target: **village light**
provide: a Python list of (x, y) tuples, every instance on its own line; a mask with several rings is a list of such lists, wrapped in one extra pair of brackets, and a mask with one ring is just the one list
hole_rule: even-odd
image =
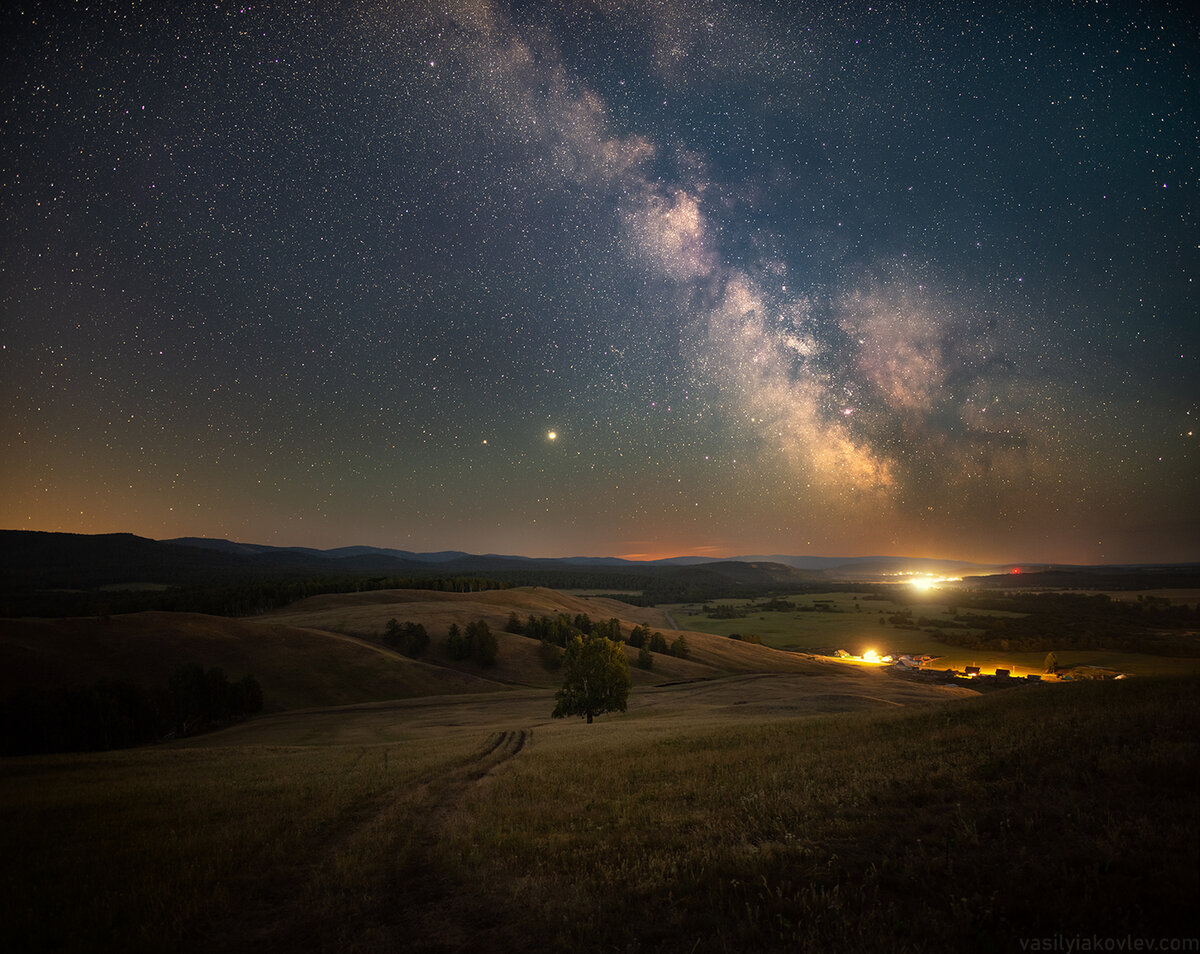
[(928, 574), (924, 576), (911, 578), (908, 582), (916, 589), (923, 592), (928, 591), (934, 588), (939, 584), (951, 582), (961, 582), (961, 577), (936, 577)]
[(864, 652), (862, 657), (865, 662), (877, 663), (881, 661), (876, 651), (871, 649)]

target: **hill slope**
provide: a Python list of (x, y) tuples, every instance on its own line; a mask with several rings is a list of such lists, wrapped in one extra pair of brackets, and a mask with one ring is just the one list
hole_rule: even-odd
[[(619, 618), (624, 636), (639, 623), (662, 631), (669, 642), (684, 634), (691, 652), (686, 660), (656, 653), (653, 671), (631, 670), (636, 683), (654, 683), (673, 680), (703, 678), (735, 672), (825, 672), (826, 665), (807, 657), (698, 632), (679, 632), (670, 628), (662, 611), (630, 606), (611, 599), (588, 599), (539, 586), (469, 593), (411, 590), (385, 590), (311, 597), (259, 618), (293, 625), (323, 629), (369, 638), (381, 636), (389, 618), (423, 624), (438, 648), (451, 624), (462, 626), (476, 619), (484, 619), (495, 633), (505, 630), (510, 612), (524, 621), (528, 616), (587, 615), (594, 620)], [(558, 685), (559, 676), (547, 673), (533, 657), (537, 641), (514, 635), (503, 642), (496, 666), (486, 674), (502, 682), (526, 685)], [(637, 650), (626, 647), (632, 663)], [(525, 653), (519, 660), (513, 652)]]
[(187, 662), (222, 668), (230, 678), (252, 673), (262, 685), (267, 710), (347, 704), (428, 695), (495, 691), (504, 687), (488, 678), (423, 663), (344, 635), (277, 623), (254, 622), (191, 614), (146, 612), (102, 619), (97, 618), (0, 620), (0, 695), (22, 688), (51, 688), (89, 685), (101, 680), (122, 679), (147, 687), (165, 686), (173, 669)]
[[(0, 696), (22, 688), (82, 687), (104, 680), (127, 680), (148, 688), (164, 686), (174, 668), (189, 662), (222, 669), (232, 679), (251, 673), (260, 681), (268, 711), (493, 691), (518, 686), (550, 689), (560, 684), (561, 675), (544, 666), (538, 640), (504, 632), (511, 612), (519, 617), (587, 614), (595, 619), (619, 618), (625, 635), (638, 623), (661, 629), (670, 642), (682, 634), (667, 627), (662, 612), (600, 599), (591, 600), (539, 587), (469, 593), (410, 590), (375, 591), (312, 597), (263, 616), (240, 620), (189, 613), (147, 612), (112, 616), (59, 619), (0, 619)], [(635, 685), (651, 685), (740, 673), (823, 673), (846, 670), (808, 658), (703, 633), (688, 632), (689, 659), (656, 653), (651, 671), (630, 666)], [(470, 661), (451, 661), (443, 651), (447, 629), (456, 622), (460, 627), (483, 618), (499, 639), (497, 664), (485, 669)], [(416, 660), (378, 644), (389, 619), (422, 623), (432, 638), (429, 651)], [(626, 647), (632, 664), (638, 651)]]
[[(1032, 938), (1194, 936), (1200, 745), (1196, 678), (1039, 686), (930, 706), (876, 705), (876, 711), (847, 712), (852, 700), (806, 699), (817, 678), (753, 676), (645, 690), (628, 713), (596, 721), (550, 720), (544, 692), (531, 690), (274, 715), (184, 742), (113, 753), (13, 758), (0, 773), (0, 921), (15, 950), (138, 949), (294, 951), (654, 951), (671, 954), (719, 954), (730, 951), (1016, 951)], [(792, 718), (814, 709), (836, 715)]]

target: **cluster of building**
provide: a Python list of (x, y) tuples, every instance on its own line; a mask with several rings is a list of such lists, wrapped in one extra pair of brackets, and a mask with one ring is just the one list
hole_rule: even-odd
[(1014, 675), (1009, 668), (996, 668), (993, 674), (985, 674), (979, 666), (971, 665), (962, 670), (933, 668), (929, 664), (940, 657), (930, 655), (912, 654), (880, 655), (873, 650), (867, 650), (860, 656), (856, 656), (844, 650), (839, 649), (834, 653), (834, 657), (851, 661), (889, 665), (903, 672), (918, 672), (934, 677), (965, 679), (978, 679), (1002, 681), (1022, 679), (1031, 682), (1042, 681), (1042, 674), (1032, 673), (1024, 676)]
[(833, 654), (835, 658), (878, 664), (889, 664), (902, 669), (918, 670), (922, 668), (929, 662), (937, 658), (929, 655), (901, 654), (897, 656), (885, 655), (881, 656), (873, 650), (867, 650), (860, 656), (856, 656), (842, 649), (837, 649)]
[(969, 665), (961, 670), (951, 668), (939, 669), (928, 665), (940, 657), (929, 655), (910, 654), (880, 655), (875, 650), (867, 650), (860, 657), (839, 648), (833, 653), (834, 657), (848, 661), (888, 665), (902, 672), (919, 672), (929, 676), (950, 679), (965, 679), (1007, 683), (1011, 681), (1040, 682), (1046, 679), (1057, 681), (1071, 681), (1127, 678), (1127, 674), (1104, 668), (1084, 665), (1071, 667), (1058, 667), (1045, 673), (1028, 673), (1023, 676), (1016, 674), (1009, 668), (996, 668), (993, 673), (985, 673), (978, 665)]

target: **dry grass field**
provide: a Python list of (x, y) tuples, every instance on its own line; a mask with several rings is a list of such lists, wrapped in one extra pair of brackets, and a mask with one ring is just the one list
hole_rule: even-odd
[[(0, 693), (24, 686), (69, 686), (89, 684), (101, 679), (126, 679), (147, 686), (163, 686), (176, 665), (193, 662), (222, 668), (232, 677), (252, 673), (262, 684), (268, 711), (472, 692), (492, 692), (511, 686), (557, 687), (561, 677), (542, 666), (537, 641), (502, 632), (512, 611), (520, 617), (587, 613), (594, 619), (620, 618), (625, 634), (637, 624), (660, 626), (673, 639), (680, 635), (668, 627), (661, 612), (596, 598), (584, 599), (541, 587), (464, 594), (413, 590), (389, 590), (313, 597), (272, 613), (243, 620), (195, 614), (149, 612), (100, 618), (52, 619), (0, 619)], [(687, 660), (656, 654), (653, 670), (632, 669), (637, 686), (712, 677), (730, 672), (818, 672), (820, 662), (700, 633), (686, 633), (692, 652)], [(450, 624), (463, 626), (476, 619), (486, 620), (500, 642), (496, 665), (484, 668), (470, 661), (452, 662), (441, 650)], [(423, 623), (432, 638), (430, 652), (413, 660), (378, 644), (389, 619)], [(637, 650), (628, 649), (632, 662)]]
[(159, 950), (482, 951), (1012, 950), (1019, 937), (1095, 930), (1179, 935), (1193, 921), (1200, 753), (1196, 682), (1142, 681), (1023, 689), (986, 697), (908, 684), (877, 671), (857, 677), (760, 674), (635, 690), (628, 713), (583, 722), (549, 720), (550, 693), (531, 689), (276, 714), (179, 744), (100, 754), (13, 758), (0, 765), (0, 855), (5, 887), (0, 912), (9, 950)]
[(102, 679), (126, 679), (148, 687), (165, 685), (173, 669), (186, 662), (221, 667), (232, 677), (252, 673), (262, 684), (268, 709), (286, 709), (318, 705), (334, 705), (445, 692), (495, 691), (501, 686), (481, 673), (461, 673), (407, 658), (388, 649), (337, 633), (309, 627), (190, 614), (148, 612), (98, 619), (0, 619), (0, 692), (24, 686), (52, 687), (86, 685)]
[[(696, 632), (689, 661), (661, 657), (632, 689), (628, 711), (596, 720), (551, 720), (553, 679), (520, 681), (536, 669), (532, 639), (503, 635), (498, 665), (485, 675), (435, 661), (415, 663), (344, 632), (399, 617), (437, 628), (483, 616), (501, 627), (511, 607), (574, 607), (576, 598), (541, 590), (483, 594), (323, 597), (261, 620), (115, 618), (103, 624), (66, 621), (38, 630), (40, 655), (25, 624), (0, 631), (3, 659), (48, 665), (50, 648), (84, 666), (98, 625), (109, 629), (100, 646), (151, 679), (180, 652), (237, 674), (245, 664), (281, 699), (298, 703), (209, 735), (119, 752), (8, 758), (0, 762), (0, 943), (5, 951), (623, 951), (887, 951), (1016, 950), (1021, 938), (1077, 934), (1193, 935), (1200, 825), (1200, 710), (1196, 680), (1144, 680), (1092, 685), (1030, 686), (988, 696), (905, 681), (879, 669), (843, 666)], [(587, 599), (588, 614), (640, 621), (631, 608), (600, 614)], [(358, 691), (350, 706), (323, 701)], [(425, 684), (400, 678), (429, 671)], [(405, 691), (385, 696), (389, 679)]]

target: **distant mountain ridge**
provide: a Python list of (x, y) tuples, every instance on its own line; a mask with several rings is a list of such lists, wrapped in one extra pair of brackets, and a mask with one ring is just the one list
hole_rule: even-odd
[(326, 550), (298, 547), (279, 547), (207, 538), (180, 538), (158, 541), (126, 533), (88, 535), (54, 532), (0, 530), (0, 591), (14, 591), (92, 588), (139, 582), (170, 585), (226, 583), (235, 578), (372, 575), (404, 577), (487, 576), (513, 581), (535, 573), (539, 585), (576, 586), (637, 586), (649, 576), (689, 574), (693, 578), (711, 565), (721, 578), (753, 584), (808, 579), (805, 572), (781, 564), (711, 561), (698, 567), (628, 561), (617, 558), (554, 559), (448, 551), (420, 554), (402, 550), (368, 547), (348, 547)]
[(252, 554), (273, 553), (298, 553), (325, 559), (340, 559), (360, 557), (383, 557), (423, 563), (439, 563), (472, 556), (464, 551), (442, 551), (431, 553), (418, 553), (404, 550), (366, 546), (349, 546), (324, 550), (305, 547), (281, 547), (269, 545), (240, 543), (218, 538), (181, 537), (155, 541), (166, 544), (216, 550), (224, 552)]
[(347, 547), (329, 551), (269, 546), (203, 538), (158, 541), (127, 534), (88, 535), (51, 532), (0, 530), (0, 616), (85, 616), (150, 609), (240, 615), (254, 613), (300, 594), (394, 587), (435, 589), (491, 584), (616, 592), (654, 602), (683, 602), (728, 597), (753, 597), (768, 592), (793, 591), (821, 582), (818, 574), (775, 563), (716, 561), (697, 566), (656, 565), (615, 559), (599, 563), (493, 555), (477, 556), (450, 550), (429, 555), (367, 547)]
[(542, 585), (558, 589), (598, 588), (675, 593), (681, 597), (706, 592), (735, 595), (752, 590), (834, 583), (869, 583), (915, 573), (962, 577), (992, 585), (1038, 585), (1038, 580), (1081, 586), (1100, 575), (1110, 582), (1120, 571), (1132, 576), (1130, 584), (1179, 586), (1170, 573), (1185, 581), (1198, 578), (1196, 565), (1146, 565), (1134, 567), (1089, 567), (1037, 564), (990, 566), (960, 561), (888, 556), (834, 557), (779, 555), (714, 558), (686, 556), (647, 561), (608, 557), (535, 558), (495, 554), (477, 555), (455, 550), (423, 553), (391, 548), (351, 546), (325, 550), (302, 547), (280, 547), (210, 538), (187, 537), (158, 541), (126, 533), (92, 535), (34, 531), (0, 530), (0, 593), (24, 593), (137, 587), (142, 584), (170, 586), (228, 584), (242, 580), (367, 576), (405, 578), (481, 577), (519, 585)]
[(301, 553), (320, 558), (337, 559), (352, 557), (386, 557), (421, 563), (448, 563), (465, 560), (490, 561), (518, 561), (523, 563), (605, 567), (694, 566), (714, 563), (774, 563), (802, 570), (827, 570), (845, 567), (876, 568), (900, 566), (913, 571), (946, 572), (953, 569), (993, 572), (998, 565), (945, 559), (884, 556), (829, 557), (806, 555), (749, 555), (726, 557), (682, 556), (641, 561), (615, 557), (532, 557), (510, 554), (471, 554), (464, 551), (419, 552), (368, 546), (352, 546), (323, 550), (301, 547), (280, 547), (256, 544), (247, 544), (212, 538), (183, 537), (157, 541), (167, 544), (214, 549), (232, 553)]
[(535, 568), (548, 570), (570, 568), (636, 572), (659, 568), (685, 568), (737, 564), (758, 566), (771, 565), (785, 567), (806, 574), (810, 580), (868, 582), (884, 577), (918, 574), (994, 579), (1016, 571), (1025, 574), (1054, 573), (1110, 574), (1116, 572), (1172, 569), (1193, 570), (1197, 564), (1077, 565), (1027, 561), (999, 564), (986, 564), (942, 558), (877, 555), (834, 557), (807, 555), (767, 554), (720, 557), (681, 556), (642, 561), (615, 557), (565, 557), (553, 558), (495, 554), (471, 554), (464, 551), (419, 552), (368, 546), (351, 546), (327, 550), (247, 544), (208, 538), (178, 538), (159, 542), (167, 544), (220, 549), (230, 553), (298, 554), (325, 561), (349, 561), (338, 564), (341, 569), (350, 569), (350, 561), (363, 566), (381, 560), (397, 560), (410, 569), (427, 571), (434, 567), (447, 573), (501, 573)]

